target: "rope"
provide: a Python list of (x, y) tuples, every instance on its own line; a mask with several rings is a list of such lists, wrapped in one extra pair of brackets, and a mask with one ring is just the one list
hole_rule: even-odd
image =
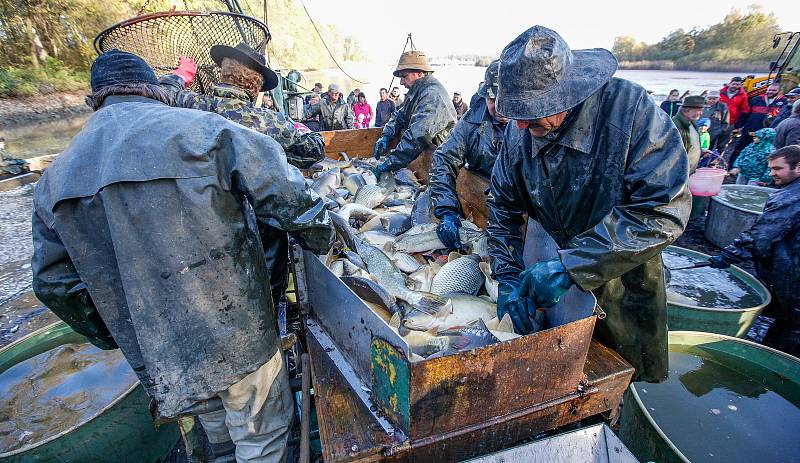
[[(408, 33), (406, 43), (405, 41), (404, 47), (398, 60), (395, 66), (395, 68), (398, 66), (403, 53), (405, 53), (406, 49), (410, 42), (412, 51), (416, 50), (415, 46), (414, 46), (412, 37), (411, 33)], [(392, 78), (388, 87), (386, 91), (391, 92), (392, 87), (393, 83), (395, 77), (392, 71)]]
[(340, 66), (338, 62), (333, 55), (321, 34), (304, 3), (303, 0), (299, 0), (308, 17), (311, 23), (318, 35), (329, 55), (339, 70), (343, 72), (346, 76), (352, 80), (361, 84), (367, 84), (370, 82), (365, 82), (357, 79), (349, 74)]

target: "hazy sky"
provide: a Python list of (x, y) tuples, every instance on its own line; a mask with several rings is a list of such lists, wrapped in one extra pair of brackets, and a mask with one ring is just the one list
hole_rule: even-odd
[[(316, 22), (335, 24), (346, 34), (355, 36), (372, 59), (380, 63), (396, 61), (408, 32), (412, 33), (415, 45), (430, 56), (464, 53), (498, 55), (505, 45), (531, 25), (540, 24), (558, 31), (572, 48), (612, 47), (615, 36), (630, 35), (648, 43), (656, 42), (673, 30), (707, 26), (718, 22), (733, 8), (746, 9), (754, 0), (672, 0), (668, 1), (612, 0), (590, 2), (566, 0), (548, 2), (499, 0), (475, 1), (408, 0), (403, 1), (303, 0)], [(800, 2), (796, 0), (761, 0), (763, 10), (775, 12), (784, 30), (800, 31)]]

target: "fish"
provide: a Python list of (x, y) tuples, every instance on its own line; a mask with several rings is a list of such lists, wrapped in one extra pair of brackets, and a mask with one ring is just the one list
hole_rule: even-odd
[(344, 267), (343, 260), (336, 260), (331, 263), (330, 268), (331, 272), (338, 277), (341, 277), (344, 273)]
[(496, 304), (479, 297), (462, 294), (449, 294), (445, 296), (450, 302), (450, 306), (443, 308), (435, 313), (424, 312), (420, 310), (411, 310), (402, 318), (401, 325), (409, 330), (426, 331), (436, 327), (440, 331), (459, 326), (466, 326), (480, 319), (487, 321), (497, 317)]
[(357, 275), (361, 273), (361, 268), (353, 263), (346, 259), (341, 259), (340, 261), (343, 265), (343, 275), (348, 276)]
[(404, 185), (411, 186), (418, 189), (422, 186), (413, 171), (407, 168), (402, 168), (394, 172), (394, 179), (397, 185)]
[(397, 299), (386, 291), (380, 284), (368, 278), (352, 276), (343, 276), (340, 280), (359, 297), (363, 300), (380, 306), (392, 314), (400, 312), (400, 308), (397, 303)]
[(361, 226), (358, 230), (359, 233), (363, 233), (369, 231), (378, 231), (387, 232), (382, 221), (382, 215), (378, 215), (373, 217)]
[[(422, 360), (437, 352), (444, 350), (450, 347), (451, 341), (447, 336), (438, 336), (436, 330), (428, 331), (409, 331), (403, 338), (409, 346), (411, 352), (416, 355), (421, 357)], [(469, 340), (465, 338), (462, 340), (451, 340), (459, 347), (468, 345)]]
[(319, 173), (316, 179), (312, 182), (311, 189), (324, 198), (331, 190), (334, 190), (340, 186), (340, 169), (337, 167)]
[(434, 218), (432, 202), (430, 196), (430, 189), (426, 188), (423, 192), (419, 194), (415, 200), (412, 212), (412, 225), (431, 223), (435, 223), (436, 219)]
[(362, 176), (366, 182), (367, 185), (377, 185), (378, 180), (372, 172), (371, 170), (367, 170), (361, 173)]
[(492, 300), (492, 301), (497, 302), (499, 289), (499, 283), (493, 279), (490, 264), (487, 262), (481, 262), (479, 265), (481, 271), (484, 276), (484, 287), (487, 293)]
[(342, 250), (341, 253), (345, 258), (353, 264), (366, 271), (366, 265), (357, 253), (356, 253), (351, 250)]
[(359, 204), (371, 209), (379, 205), (385, 199), (387, 190), (376, 185), (363, 185), (357, 192), (354, 199), (354, 203)]
[[(414, 228), (401, 235), (391, 246), (390, 250), (393, 252), (404, 252), (413, 254), (418, 253), (422, 253), (446, 248), (437, 235), (435, 228), (435, 224), (428, 225), (434, 225), (431, 231), (419, 233), (410, 233)], [(462, 227), (459, 230), (459, 235), (462, 243), (470, 242), (480, 238), (486, 232), (473, 230)], [(412, 215), (412, 224), (413, 222), (413, 213)]]
[(339, 213), (347, 223), (352, 218), (365, 222), (379, 215), (379, 213), (372, 209), (360, 204), (350, 203), (342, 206)]
[(486, 326), (483, 320), (479, 319), (474, 323), (467, 326), (454, 328), (447, 330), (438, 332), (438, 337), (446, 337), (448, 341), (447, 345), (442, 349), (435, 353), (426, 357), (428, 359), (436, 358), (467, 350), (476, 349), (500, 342), (500, 341)]
[(374, 230), (372, 231), (368, 231), (360, 234), (361, 238), (373, 245), (381, 248), (385, 247), (388, 243), (393, 242), (396, 237), (384, 231), (380, 230)]
[(356, 173), (348, 175), (343, 175), (342, 185), (352, 194), (355, 195), (359, 189), (367, 184), (366, 180), (363, 177), (360, 173)]
[(406, 302), (414, 308), (424, 313), (432, 314), (450, 309), (451, 304), (450, 300), (434, 294), (411, 290), (406, 285), (406, 280), (402, 273), (398, 270), (384, 252), (355, 235), (353, 239), (356, 248), (355, 250), (364, 261), (368, 270), (374, 279), (385, 288), (388, 293)]
[(415, 272), (421, 268), (422, 266), (414, 257), (408, 254), (404, 253), (395, 253), (389, 256), (392, 261), (396, 266), (397, 268), (406, 273), (411, 273)]
[(431, 290), (432, 293), (442, 295), (450, 293), (463, 293), (472, 295), (476, 295), (483, 285), (485, 279), (480, 267), (480, 258), (475, 255), (462, 256), (456, 252), (452, 252), (449, 256), (448, 261), (434, 277)]
[(513, 323), (509, 314), (505, 313), (502, 320), (495, 318), (486, 322), (486, 326), (492, 334), (502, 342), (520, 337), (522, 336), (515, 333), (513, 327)]
[(410, 214), (395, 212), (382, 214), (379, 218), (384, 230), (392, 235), (397, 236), (408, 231), (411, 227), (411, 218)]
[(387, 207), (405, 206), (409, 206), (409, 207), (413, 206), (413, 200), (405, 199), (391, 198), (387, 196), (387, 197), (382, 204)]
[(344, 169), (349, 167), (352, 165), (352, 161), (348, 160), (338, 160), (327, 158), (325, 158), (313, 164), (309, 169), (313, 171), (324, 171), (336, 168)]
[(409, 275), (409, 279), (415, 283), (415, 289), (419, 291), (430, 292), (434, 275), (432, 268), (429, 264), (424, 266), (420, 267), (417, 271), (413, 272)]

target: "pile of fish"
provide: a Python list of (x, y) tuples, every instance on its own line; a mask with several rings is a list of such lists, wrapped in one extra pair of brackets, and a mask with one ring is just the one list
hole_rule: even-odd
[(331, 271), (335, 274), (406, 340), (411, 348), (413, 361), (437, 357), (484, 346), (516, 337), (509, 316), (498, 321), (496, 307), (498, 284), (492, 279), (488, 259), (488, 235), (469, 221), (462, 221), (460, 237), (467, 254), (447, 251), (436, 233), (437, 222), (433, 215), (429, 192), (408, 168), (384, 174), (378, 180), (371, 172), (372, 160), (348, 159), (342, 160), (324, 160), (312, 166), (313, 176), (308, 180), (312, 189), (325, 198), (337, 233), (338, 241), (329, 254), (321, 257)]

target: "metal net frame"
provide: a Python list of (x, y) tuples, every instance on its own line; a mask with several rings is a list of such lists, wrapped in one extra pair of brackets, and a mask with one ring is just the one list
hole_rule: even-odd
[(263, 55), (271, 36), (268, 27), (262, 22), (252, 17), (235, 13), (223, 12), (173, 11), (139, 16), (116, 24), (101, 32), (94, 40), (94, 47), (98, 54), (114, 49), (133, 53), (143, 58), (159, 76), (169, 73), (177, 67), (179, 56), (192, 57), (197, 62), (198, 72), (190, 90), (201, 93), (210, 93), (213, 86), (220, 81), (220, 69), (210, 57), (210, 48), (215, 45), (226, 45), (234, 47), (243, 41)]

